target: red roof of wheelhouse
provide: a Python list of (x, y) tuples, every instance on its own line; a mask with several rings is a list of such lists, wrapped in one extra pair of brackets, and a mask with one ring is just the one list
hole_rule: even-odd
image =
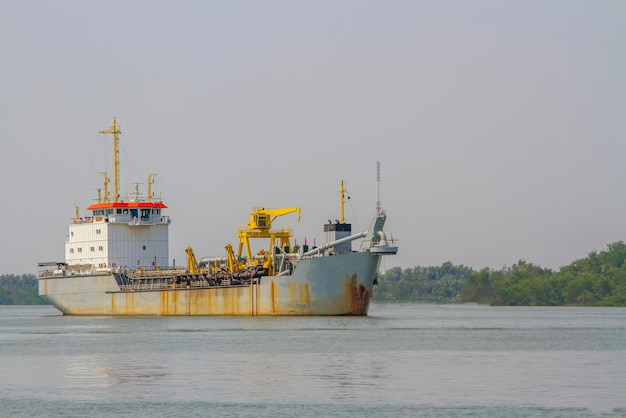
[(87, 210), (92, 210), (114, 208), (144, 208), (163, 209), (168, 207), (160, 202), (143, 202), (110, 202), (93, 204), (88, 207), (87, 206)]

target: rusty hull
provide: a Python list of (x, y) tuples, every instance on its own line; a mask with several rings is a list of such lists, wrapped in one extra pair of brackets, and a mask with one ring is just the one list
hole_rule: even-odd
[(158, 316), (181, 315), (276, 316), (339, 315), (367, 315), (371, 299), (374, 280), (378, 269), (380, 256), (365, 252), (338, 255), (300, 260), (292, 275), (262, 277), (259, 284), (236, 286), (219, 286), (199, 288), (175, 288), (152, 290), (121, 291), (113, 275), (108, 273), (98, 274), (39, 278), (40, 295), (63, 313), (69, 315), (151, 315)]

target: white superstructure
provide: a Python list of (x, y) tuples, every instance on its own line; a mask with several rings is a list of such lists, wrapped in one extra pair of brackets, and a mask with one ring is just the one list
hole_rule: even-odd
[(152, 200), (153, 196), (151, 189), (154, 173), (148, 176), (148, 195), (143, 201), (139, 197), (139, 191), (135, 190), (135, 200), (125, 201), (119, 199), (119, 162), (118, 155), (120, 130), (114, 119), (112, 126), (107, 130), (99, 133), (114, 135), (114, 196), (110, 199), (108, 187), (109, 179), (106, 173), (101, 173), (104, 177), (104, 199), (98, 191), (98, 202), (87, 207), (88, 215), (80, 218), (78, 212), (70, 224), (65, 250), (65, 261), (67, 265), (92, 266), (99, 269), (119, 267), (140, 268), (138, 267), (159, 268), (167, 267), (169, 258), (168, 229), (171, 219), (162, 212), (168, 207), (161, 202)]
[(162, 203), (152, 202), (110, 202), (91, 205), (86, 209), (91, 211), (92, 216), (73, 220), (69, 227), (69, 233), (65, 248), (65, 257), (67, 265), (83, 265), (90, 264), (97, 268), (104, 268), (122, 266), (134, 268), (141, 267), (168, 267), (168, 227), (170, 223), (170, 218), (162, 213), (167, 206)]

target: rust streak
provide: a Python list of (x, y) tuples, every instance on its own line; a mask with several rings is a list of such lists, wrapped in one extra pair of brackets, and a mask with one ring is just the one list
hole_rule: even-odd
[(271, 281), (270, 284), (270, 296), (272, 308), (272, 313), (276, 314), (276, 302), (275, 285), (274, 281)]
[(348, 279), (348, 287), (350, 296), (351, 306), (351, 315), (366, 315), (369, 306), (371, 294), (362, 284), (358, 284), (356, 272), (353, 276)]
[(180, 290), (171, 293), (172, 299), (170, 314), (174, 314), (175, 315), (180, 314), (179, 303), (181, 302), (179, 301), (182, 290)]
[(132, 296), (134, 294), (130, 293), (126, 293), (125, 296), (125, 305), (124, 310), (126, 315), (128, 315), (132, 314), (132, 305), (133, 303)]
[(166, 315), (167, 313), (167, 292), (163, 291), (160, 291), (160, 305), (159, 314), (162, 315)]
[(290, 304), (296, 303), (296, 284), (294, 283), (288, 283), (288, 288), (289, 300)]
[(307, 282), (305, 285), (306, 303), (306, 304), (310, 306), (311, 302), (310, 297), (310, 292), (309, 285)]

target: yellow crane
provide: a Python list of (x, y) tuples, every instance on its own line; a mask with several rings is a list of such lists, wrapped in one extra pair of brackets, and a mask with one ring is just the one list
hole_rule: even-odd
[(233, 249), (231, 244), (227, 244), (225, 247), (227, 253), (226, 262), (226, 271), (230, 273), (235, 273), (242, 269), (246, 267), (245, 264), (240, 263), (237, 256), (235, 256)]
[(290, 227), (285, 227), (273, 230), (271, 228), (273, 222), (277, 217), (286, 215), (294, 212), (298, 212), (298, 222), (300, 219), (300, 207), (282, 208), (273, 208), (255, 207), (250, 214), (250, 222), (244, 227), (240, 227), (237, 232), (237, 236), (239, 239), (238, 256), (241, 257), (245, 246), (249, 266), (254, 263), (249, 240), (252, 238), (269, 238), (269, 254), (272, 254), (272, 248), (278, 244), (281, 248), (286, 247), (290, 247), (290, 243), (289, 239), (292, 235), (292, 231)]
[(196, 258), (193, 251), (191, 247), (187, 247), (185, 251), (186, 251), (187, 255), (187, 272), (190, 274), (197, 274), (201, 272), (201, 271), (196, 260)]

